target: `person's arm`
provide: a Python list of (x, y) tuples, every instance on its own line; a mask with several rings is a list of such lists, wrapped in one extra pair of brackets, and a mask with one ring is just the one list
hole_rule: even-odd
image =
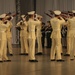
[(41, 25), (41, 21), (37, 20), (38, 21), (33, 21), (34, 25), (37, 25), (35, 26), (40, 25)]

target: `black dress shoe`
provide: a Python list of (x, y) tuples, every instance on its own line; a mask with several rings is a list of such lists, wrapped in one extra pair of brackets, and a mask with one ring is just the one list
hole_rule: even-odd
[(66, 60), (60, 59), (58, 60), (56, 61), (58, 62), (64, 62)]
[(63, 56), (70, 56), (70, 54), (66, 54)]
[(8, 54), (11, 56), (13, 56), (13, 54)]
[(73, 61), (75, 59), (69, 59)]
[(11, 60), (9, 58), (8, 60), (4, 60), (4, 62), (11, 62)]
[(29, 60), (29, 62), (38, 62), (38, 60)]
[(63, 53), (60, 54), (63, 55)]
[(1, 63), (4, 61), (0, 60), (0, 64)]
[(25, 55), (25, 53), (21, 53), (18, 55)]
[(41, 52), (37, 53), (34, 55), (43, 55), (43, 53)]
[(26, 55), (28, 55), (28, 53), (23, 54)]
[(51, 59), (51, 61), (55, 61), (55, 59)]

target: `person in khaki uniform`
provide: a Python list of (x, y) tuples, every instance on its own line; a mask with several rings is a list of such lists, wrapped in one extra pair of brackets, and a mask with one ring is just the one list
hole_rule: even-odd
[[(67, 33), (67, 51), (65, 55), (66, 56), (70, 56), (70, 51), (71, 53), (70, 49), (71, 51), (71, 40), (70, 36), (71, 38), (70, 31), (70, 25), (69, 24), (71, 23), (67, 23), (67, 30), (68, 28)], [(74, 14), (70, 15), (68, 19), (69, 20), (73, 18), (74, 20), (75, 17), (73, 17), (74, 15), (75, 14), (74, 11), (71, 12), (74, 13)]]
[(13, 26), (11, 21), (12, 17), (8, 16), (8, 21), (10, 25), (9, 26), (7, 29), (6, 33), (7, 39), (7, 44), (9, 53), (12, 57), (13, 54), (12, 47), (12, 35), (11, 30), (12, 26)]
[(42, 36), (41, 31), (42, 23), (42, 16), (38, 15), (37, 16), (38, 19), (41, 23), (40, 25), (37, 25), (36, 30), (36, 34), (38, 46), (38, 49), (36, 55), (42, 55), (43, 54), (42, 45), (42, 39), (41, 41)]
[(35, 11), (30, 11), (32, 12), (28, 12), (29, 17), (28, 24), (29, 37), (29, 62), (38, 62), (35, 57), (35, 38), (36, 40), (35, 30), (36, 26), (40, 24), (41, 22), (37, 20), (35, 22), (34, 19), (34, 15)]
[(20, 33), (20, 37), (21, 47), (21, 51), (20, 55), (28, 55), (28, 38), (27, 25), (28, 27), (25, 17), (25, 15), (23, 15), (21, 16), (22, 20), (21, 21), (17, 23), (17, 27), (18, 26), (21, 28)]
[[(69, 42), (70, 46), (69, 44), (70, 55), (70, 59), (73, 60), (74, 60), (75, 48), (75, 17), (73, 17), (75, 14), (75, 10), (71, 11), (73, 12), (71, 16), (72, 17), (68, 19), (67, 23), (67, 27), (69, 27), (69, 40), (70, 40)], [(73, 15), (73, 13), (74, 13), (74, 14)]]
[(1, 63), (3, 61), (10, 61), (7, 56), (7, 42), (6, 31), (10, 24), (7, 22), (6, 18), (6, 14), (2, 14), (0, 17), (2, 18), (2, 21), (0, 25), (0, 31), (1, 35), (0, 33), (1, 37), (1, 41), (0, 48), (0, 59)]
[(52, 44), (50, 57), (51, 61), (55, 61), (55, 53), (56, 55), (56, 60), (60, 62), (65, 60), (62, 60), (61, 53), (61, 25), (66, 21), (61, 17), (60, 16), (61, 12), (57, 10), (55, 12), (54, 10), (55, 16), (55, 17), (50, 20), (51, 24), (53, 30), (51, 36), (52, 40)]

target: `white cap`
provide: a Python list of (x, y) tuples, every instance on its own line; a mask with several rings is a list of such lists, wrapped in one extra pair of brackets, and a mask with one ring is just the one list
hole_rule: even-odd
[(37, 15), (38, 18), (44, 18), (40, 15)]
[(2, 14), (1, 16), (0, 14), (0, 18), (4, 18), (6, 15), (7, 14)]
[(21, 15), (22, 18), (26, 17), (24, 16), (26, 15)]
[(72, 10), (73, 13), (75, 13), (75, 10)]
[(28, 12), (28, 15), (32, 15), (36, 12), (34, 11), (30, 11), (32, 12)]
[(57, 10), (56, 11), (55, 9), (54, 14), (59, 15), (61, 14), (61, 11)]

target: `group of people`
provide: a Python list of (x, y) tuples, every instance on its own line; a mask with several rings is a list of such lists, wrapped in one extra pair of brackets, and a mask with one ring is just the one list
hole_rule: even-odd
[[(73, 60), (74, 60), (74, 33), (75, 35), (74, 31), (74, 27), (75, 17), (74, 18), (75, 14), (75, 13), (74, 9), (72, 12), (67, 12), (69, 13), (62, 12), (58, 10), (54, 11), (49, 11), (51, 12), (50, 17), (51, 17), (50, 21), (47, 21), (48, 25), (47, 28), (44, 24), (43, 22), (42, 24), (42, 16), (38, 15), (37, 16), (36, 18), (35, 15), (35, 11), (28, 12), (29, 18), (29, 19), (27, 22), (26, 19), (27, 16), (23, 15), (21, 16), (22, 18), (22, 22), (21, 20), (18, 24), (17, 22), (17, 28), (18, 26), (21, 27), (20, 35), (21, 45), (22, 45), (21, 47), (21, 54), (23, 54), (23, 53), (26, 54), (27, 56), (29, 53), (29, 61), (32, 62), (37, 62), (36, 58), (35, 57), (35, 44), (37, 43), (35, 43), (37, 39), (38, 46), (38, 50), (36, 54), (39, 55), (37, 54), (41, 54), (43, 53), (42, 48), (43, 46), (44, 48), (44, 44), (45, 34), (48, 39), (47, 40), (48, 47), (51, 47), (50, 55), (50, 59), (51, 61), (55, 61), (55, 60), (59, 62), (63, 62), (64, 60), (63, 61), (62, 56), (61, 54), (63, 53), (61, 40), (62, 36), (61, 35), (62, 27), (66, 27), (67, 29), (66, 28), (67, 35), (66, 33), (67, 37), (67, 51), (65, 55), (66, 56), (70, 56), (70, 59)], [(23, 51), (24, 49), (22, 48), (24, 44), (26, 53)], [(25, 24), (25, 29), (21, 26), (24, 26)], [(26, 42), (28, 39), (28, 43)], [(25, 35), (23, 35), (24, 33)], [(24, 42), (25, 40), (25, 44)], [(52, 41), (52, 45), (51, 43)], [(63, 35), (63, 32), (62, 33)], [(21, 35), (22, 33), (22, 36)], [(24, 39), (23, 37), (24, 36)]]
[[(21, 20), (17, 23), (15, 27), (20, 31), (20, 38), (21, 48), (20, 55), (28, 55), (29, 57), (29, 62), (38, 62), (38, 61), (35, 56), (36, 55), (41, 55), (43, 54), (43, 49), (41, 48), (44, 48), (44, 43), (45, 37), (46, 35), (47, 41), (47, 48), (51, 48), (50, 53), (50, 60), (53, 61), (63, 62), (64, 60), (63, 61), (62, 56), (61, 54), (63, 53), (61, 40), (62, 36), (61, 35), (62, 27), (67, 27), (67, 51), (65, 56), (70, 56), (70, 59), (73, 60), (74, 60), (74, 53), (75, 55), (74, 49), (75, 45), (74, 47), (75, 39), (75, 24), (74, 26), (75, 20), (75, 10), (72, 11), (67, 13), (59, 11), (60, 10), (56, 10), (54, 11), (50, 11), (50, 13), (49, 17), (51, 17), (50, 21), (47, 21), (47, 26), (44, 25), (46, 24), (42, 22), (42, 18), (43, 18), (41, 15), (35, 14), (35, 11), (28, 12), (27, 15), (21, 15)], [(12, 54), (13, 56), (12, 45), (12, 35), (11, 31), (12, 25), (13, 27), (11, 20), (12, 22), (12, 20), (15, 15), (11, 16), (12, 15), (3, 14), (1, 15), (0, 16), (0, 62), (7, 61), (12, 61), (8, 58), (7, 53), (7, 47), (11, 56)], [(35, 55), (35, 50), (36, 40), (37, 40), (38, 47), (37, 52)]]
[[(28, 15), (21, 15), (21, 21), (18, 22), (16, 28), (20, 29), (20, 39), (21, 47), (21, 51), (20, 55), (29, 55), (29, 62), (38, 62), (35, 57), (35, 49), (36, 39), (38, 44), (38, 49), (36, 55), (39, 55), (43, 54), (42, 45), (41, 37), (42, 37), (41, 31), (42, 25), (42, 16), (38, 15), (34, 16), (35, 12), (36, 11), (34, 11), (28, 12)], [(29, 17), (28, 20), (26, 20), (27, 16)]]
[(12, 36), (11, 32), (12, 24), (11, 20), (13, 19), (13, 16), (8, 16), (7, 14), (4, 14), (0, 15), (0, 62), (6, 61), (4, 62), (8, 61), (12, 61), (8, 58), (7, 53), (7, 46), (8, 48), (9, 54), (12, 55), (13, 55), (12, 48), (12, 43), (11, 39), (12, 41)]
[(50, 18), (51, 25), (53, 30), (51, 36), (52, 40), (52, 44), (50, 57), (51, 61), (56, 61), (54, 60), (61, 62), (65, 61), (62, 59), (62, 55), (61, 54), (63, 53), (61, 39), (62, 38), (61, 35), (61, 30), (63, 26), (66, 26), (67, 28), (67, 51), (65, 55), (66, 56), (70, 56), (70, 59), (73, 60), (74, 60), (74, 56), (75, 52), (74, 51), (75, 47), (74, 49), (75, 45), (74, 47), (75, 43), (75, 10), (70, 11), (72, 12), (65, 13), (58, 10), (54, 11), (50, 13), (53, 13), (51, 20)]

